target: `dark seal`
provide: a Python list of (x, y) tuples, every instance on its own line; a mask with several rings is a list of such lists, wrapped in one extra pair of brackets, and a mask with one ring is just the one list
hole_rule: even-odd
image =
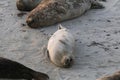
[(40, 0), (17, 0), (16, 5), (18, 10), (23, 11), (30, 11), (34, 9), (36, 6), (37, 8), (37, 5), (42, 1)]
[(49, 79), (48, 75), (40, 72), (35, 71), (17, 62), (4, 58), (0, 57), (0, 78), (3, 79), (20, 79), (33, 80), (31, 79), (38, 80), (48, 80)]

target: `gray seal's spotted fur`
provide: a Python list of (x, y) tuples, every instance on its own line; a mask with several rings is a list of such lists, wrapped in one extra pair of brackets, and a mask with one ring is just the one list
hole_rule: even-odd
[(32, 10), (28, 16), (26, 21), (29, 27), (35, 28), (40, 27), (52, 25), (63, 21), (75, 18), (82, 15), (85, 12), (91, 8), (98, 9), (104, 8), (105, 7), (96, 0), (43, 0), (36, 8)]
[(40, 0), (17, 0), (16, 5), (18, 10), (23, 11), (30, 11), (34, 9), (36, 6), (37, 8), (37, 4), (38, 6), (41, 1), (42, 0)]

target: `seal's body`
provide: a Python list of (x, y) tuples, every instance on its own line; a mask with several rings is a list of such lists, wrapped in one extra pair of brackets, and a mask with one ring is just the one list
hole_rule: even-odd
[(40, 72), (37, 72), (19, 63), (5, 58), (0, 57), (0, 78), (3, 79), (20, 79), (33, 80), (31, 79), (38, 80), (48, 80), (49, 79), (48, 75), (45, 74)]
[(107, 76), (97, 79), (98, 80), (120, 80), (120, 71), (117, 72), (112, 75), (108, 76)]
[(61, 27), (63, 28), (61, 28), (54, 33), (51, 37), (48, 42), (47, 50), (48, 50), (50, 60), (56, 65), (60, 67), (70, 67), (72, 65), (73, 61), (73, 56), (75, 44), (75, 40), (73, 36), (68, 29)]
[(42, 1), (40, 0), (17, 0), (16, 5), (18, 9), (18, 10), (23, 11), (30, 11), (34, 9), (36, 6), (37, 8), (37, 5)]
[(28, 16), (26, 21), (29, 27), (35, 28), (40, 27), (52, 25), (57, 23), (60, 22), (71, 19), (75, 18), (82, 15), (85, 12), (91, 8), (103, 8), (103, 5), (101, 4), (96, 0), (43, 0), (36, 8), (32, 10)]

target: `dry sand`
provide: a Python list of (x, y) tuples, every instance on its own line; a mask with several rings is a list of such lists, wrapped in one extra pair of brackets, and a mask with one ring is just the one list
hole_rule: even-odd
[(106, 7), (105, 9), (90, 10), (79, 18), (67, 21), (60, 23), (64, 26), (68, 28), (72, 31), (76, 38), (76, 46), (75, 59), (75, 63), (71, 68), (67, 69), (59, 68), (54, 65), (46, 59), (45, 55), (43, 52), (43, 46), (47, 44), (48, 39), (52, 33), (53, 34), (57, 29), (57, 25), (55, 25), (47, 27), (40, 29), (32, 29), (26, 26), (25, 20), (27, 13), (22, 16), (20, 11), (18, 11), (15, 4), (17, 0), (0, 0), (0, 55), (1, 57), (5, 57), (10, 59), (15, 60), (35, 70), (47, 73), (50, 76), (51, 80), (95, 80), (100, 77), (107, 74), (110, 74), (118, 70), (120, 70), (120, 0), (108, 0), (108, 2), (104, 3)]

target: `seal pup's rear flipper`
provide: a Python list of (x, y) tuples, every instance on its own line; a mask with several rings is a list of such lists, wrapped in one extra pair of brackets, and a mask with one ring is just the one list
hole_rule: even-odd
[(63, 29), (65, 29), (65, 27), (63, 27), (60, 23), (58, 26), (58, 30)]

